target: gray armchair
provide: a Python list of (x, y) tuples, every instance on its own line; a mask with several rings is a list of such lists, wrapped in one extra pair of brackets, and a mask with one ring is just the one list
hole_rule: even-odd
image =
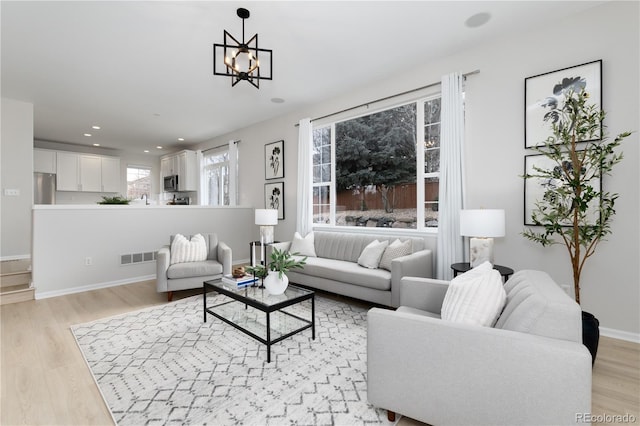
[(494, 327), (481, 327), (440, 320), (440, 310), (449, 282), (423, 278), (404, 277), (401, 282), (401, 307), (395, 311), (373, 308), (368, 312), (368, 399), (371, 404), (388, 410), (390, 421), (398, 413), (433, 425), (550, 425), (577, 424), (578, 414), (591, 412), (591, 391), (592, 369), (590, 353), (582, 343), (581, 308), (543, 271), (519, 271), (505, 285), (507, 296), (506, 306)]
[(225, 243), (218, 240), (217, 234), (213, 233), (205, 233), (201, 234), (204, 238), (207, 246), (207, 259), (204, 261), (170, 264), (170, 245), (173, 240), (174, 236), (170, 236), (170, 244), (159, 249), (157, 254), (156, 267), (157, 292), (167, 292), (168, 301), (172, 301), (173, 291), (195, 288), (201, 288), (203, 285), (203, 281), (219, 278), (224, 274), (230, 274), (232, 266), (232, 250)]

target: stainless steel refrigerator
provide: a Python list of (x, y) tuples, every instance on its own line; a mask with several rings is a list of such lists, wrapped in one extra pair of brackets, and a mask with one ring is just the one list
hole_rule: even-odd
[(56, 184), (56, 175), (51, 173), (42, 173), (36, 172), (34, 175), (34, 204), (55, 204)]

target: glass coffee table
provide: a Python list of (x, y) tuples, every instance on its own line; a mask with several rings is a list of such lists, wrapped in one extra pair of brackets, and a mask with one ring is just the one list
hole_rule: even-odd
[[(240, 289), (236, 289), (224, 284), (220, 279), (203, 281), (203, 292), (204, 322), (206, 323), (208, 313), (250, 336), (267, 346), (267, 362), (271, 362), (271, 345), (305, 330), (311, 328), (312, 332), (312, 339), (315, 339), (315, 295), (313, 291), (289, 285), (283, 295), (270, 295), (266, 289), (255, 286)], [(223, 302), (207, 307), (207, 295), (211, 290), (225, 296)], [(301, 304), (309, 299), (311, 306), (311, 318), (305, 318), (294, 305)]]

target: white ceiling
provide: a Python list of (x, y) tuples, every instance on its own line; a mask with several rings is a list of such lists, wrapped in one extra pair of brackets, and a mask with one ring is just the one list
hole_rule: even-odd
[[(156, 155), (186, 145), (202, 142), (224, 133), (275, 117), (371, 83), (402, 69), (448, 55), (509, 34), (552, 25), (554, 21), (602, 3), (590, 1), (360, 1), (352, 2), (263, 1), (253, 2), (217, 1), (4, 1), (0, 2), (1, 26), (1, 93), (3, 97), (34, 103), (36, 139), (88, 145), (99, 143), (104, 147), (140, 153), (146, 148)], [(261, 48), (273, 49), (273, 81), (262, 81), (259, 91), (245, 81), (232, 88), (230, 78), (213, 76), (212, 43), (221, 43), (225, 29), (238, 38), (242, 37), (242, 22), (235, 13), (238, 7), (248, 8), (252, 14), (245, 24), (247, 38), (258, 32)], [(465, 20), (478, 12), (489, 12), (492, 18), (486, 25), (476, 28), (465, 27)], [(272, 103), (271, 98), (283, 98), (285, 103)], [(101, 126), (100, 130), (91, 129), (92, 124)]]

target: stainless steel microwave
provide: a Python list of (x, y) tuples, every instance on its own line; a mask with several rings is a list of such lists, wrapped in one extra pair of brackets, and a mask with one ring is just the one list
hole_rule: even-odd
[(164, 191), (167, 192), (175, 192), (179, 190), (178, 187), (178, 175), (171, 175), (169, 176), (165, 176), (164, 179)]

